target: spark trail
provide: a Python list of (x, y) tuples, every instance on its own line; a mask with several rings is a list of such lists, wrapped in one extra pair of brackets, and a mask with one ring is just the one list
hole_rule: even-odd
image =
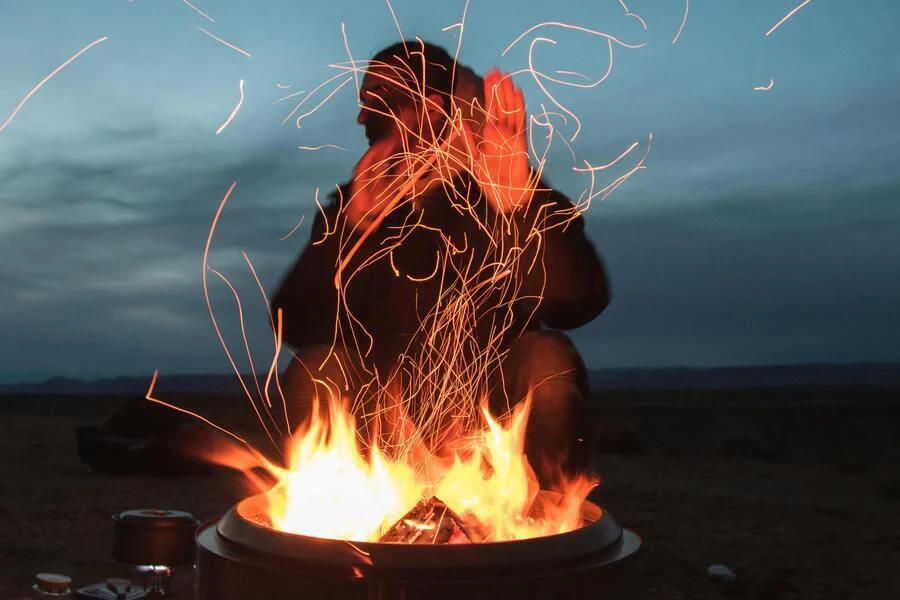
[(193, 4), (188, 0), (182, 0), (183, 3), (209, 21), (215, 23), (214, 19), (206, 13), (201, 10)]
[(804, 0), (788, 13), (767, 31), (765, 35), (768, 37), (776, 30), (780, 27), (788, 20), (795, 15), (798, 11), (811, 2), (811, 0)]
[(233, 110), (216, 131), (216, 135), (219, 135), (232, 121), (242, 106), (244, 99), (244, 81), (242, 78), (239, 82), (239, 99)]
[(647, 25), (645, 20), (636, 13), (632, 12), (624, 0), (619, 0), (619, 3), (622, 7), (625, 12), (625, 16), (631, 17), (637, 20), (641, 25), (644, 31), (647, 31)]
[(219, 37), (205, 29), (199, 26), (195, 25), (194, 27), (203, 33), (222, 44), (234, 50), (247, 57), (247, 58), (251, 58), (251, 54), (245, 50)]
[(92, 42), (80, 50), (60, 65), (45, 77), (33, 88), (25, 96), (14, 109), (7, 119), (2, 123), (0, 123), (0, 132), (2, 132), (6, 127), (15, 117), (32, 96), (51, 79), (66, 67), (77, 59), (83, 54), (95, 46), (107, 40), (109, 36), (104, 36)]
[(343, 151), (348, 151), (344, 147), (333, 144), (322, 144), (318, 145), (312, 146), (308, 146), (302, 145), (297, 148), (301, 150), (312, 151), (316, 151), (328, 148), (335, 149)]
[(678, 30), (672, 40), (672, 44), (675, 44), (677, 42), (681, 35), (688, 18), (689, 8), (689, 0), (685, 0), (685, 7), (682, 21), (680, 25)]

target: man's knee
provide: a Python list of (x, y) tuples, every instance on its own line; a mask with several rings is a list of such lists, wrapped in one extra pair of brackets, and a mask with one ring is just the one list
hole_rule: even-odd
[(563, 332), (542, 330), (528, 332), (519, 337), (511, 344), (507, 362), (507, 371), (515, 371), (515, 373), (510, 373), (520, 386), (527, 380), (529, 387), (539, 386), (544, 382), (561, 379), (571, 382), (585, 396), (588, 391), (588, 385), (586, 368), (580, 355), (571, 340)]
[(329, 345), (317, 345), (304, 348), (294, 352), (294, 357), (288, 365), (282, 381), (281, 386), (292, 429), (307, 419), (316, 403), (321, 411), (326, 412), (331, 402), (339, 402), (348, 392), (348, 384), (345, 367), (342, 363), (342, 352)]
[(553, 485), (561, 474), (573, 474), (584, 470), (591, 431), (587, 370), (576, 348), (564, 333), (553, 331), (535, 331), (524, 334), (513, 343), (503, 369), (504, 374), (507, 406), (519, 402), (527, 396), (531, 397), (531, 410), (526, 435), (526, 452), (543, 486)]
[(307, 347), (294, 352), (293, 357), (285, 372), (285, 382), (289, 383), (298, 388), (316, 381), (332, 381), (337, 384), (345, 383), (345, 378), (341, 363), (341, 353), (330, 346), (325, 344)]

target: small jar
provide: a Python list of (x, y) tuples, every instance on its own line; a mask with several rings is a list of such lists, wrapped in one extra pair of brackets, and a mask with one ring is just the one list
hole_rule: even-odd
[(39, 573), (36, 577), (36, 581), (32, 588), (36, 599), (59, 599), (72, 598), (71, 586), (72, 582), (71, 578), (65, 575), (50, 573)]

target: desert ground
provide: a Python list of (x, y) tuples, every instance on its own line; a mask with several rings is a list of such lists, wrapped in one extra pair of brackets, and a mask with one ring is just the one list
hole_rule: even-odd
[[(642, 537), (634, 599), (900, 599), (900, 401), (897, 390), (844, 389), (654, 393), (600, 392), (594, 400), (602, 483), (595, 496), (622, 524), (637, 531)], [(28, 597), (34, 573), (45, 571), (68, 573), (79, 584), (93, 583), (125, 571), (111, 559), (112, 514), (132, 508), (163, 507), (190, 511), (203, 520), (215, 518), (248, 492), (239, 477), (226, 472), (196, 478), (121, 477), (92, 474), (81, 465), (76, 454), (74, 426), (101, 423), (126, 399), (63, 397), (0, 398), (0, 517), (3, 523), (0, 539), (0, 598)], [(181, 401), (230, 425), (248, 421), (248, 409), (234, 401), (188, 398)], [(726, 564), (737, 576), (732, 584), (715, 583), (706, 574), (708, 566)], [(177, 572), (174, 598), (191, 598), (192, 573)]]

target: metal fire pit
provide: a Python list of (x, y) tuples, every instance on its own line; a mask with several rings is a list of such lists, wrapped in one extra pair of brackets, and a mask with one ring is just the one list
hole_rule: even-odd
[[(623, 596), (634, 559), (625, 560), (638, 550), (642, 542), (635, 533), (620, 526), (608, 513), (589, 501), (582, 506), (583, 527), (567, 533), (518, 541), (443, 545), (418, 545), (345, 541), (310, 537), (277, 531), (255, 522), (255, 516), (265, 513), (266, 501), (262, 495), (245, 499), (218, 520), (203, 525), (197, 535), (197, 600), (284, 600), (300, 598), (358, 599), (369, 598), (439, 599), (524, 598), (579, 598), (593, 596), (611, 600)], [(553, 492), (540, 492), (551, 497)]]

